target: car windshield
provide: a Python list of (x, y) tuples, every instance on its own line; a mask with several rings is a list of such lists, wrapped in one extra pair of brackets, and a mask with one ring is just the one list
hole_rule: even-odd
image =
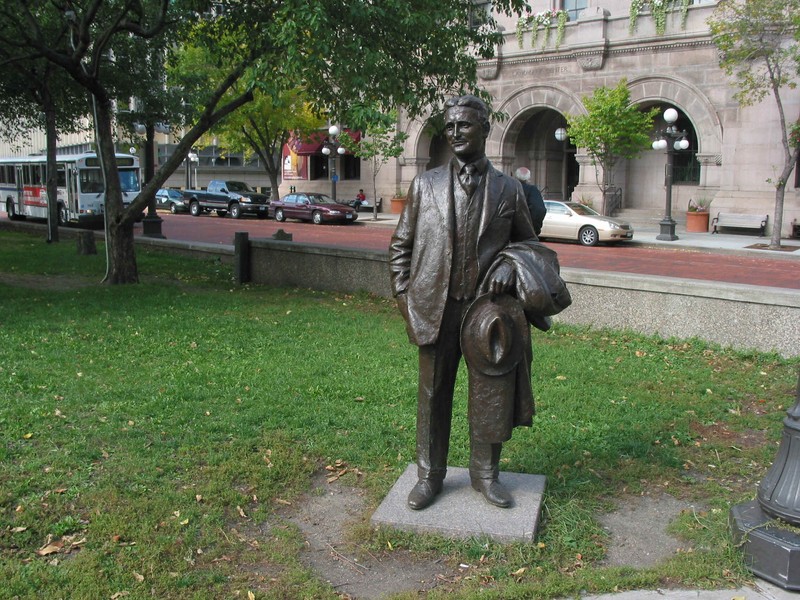
[(585, 205), (578, 203), (574, 202), (568, 202), (567, 206), (576, 213), (580, 215), (587, 216), (601, 216), (591, 208)]
[(316, 205), (325, 204), (337, 204), (329, 196), (322, 194), (308, 194), (308, 197), (311, 203)]
[(248, 184), (244, 182), (234, 181), (227, 181), (226, 184), (228, 191), (234, 191), (238, 192), (247, 191), (253, 191)]

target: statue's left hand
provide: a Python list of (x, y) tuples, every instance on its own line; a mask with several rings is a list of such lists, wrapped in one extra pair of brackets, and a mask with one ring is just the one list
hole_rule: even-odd
[(513, 289), (516, 281), (516, 273), (513, 267), (506, 262), (503, 262), (492, 272), (489, 284), (489, 291), (496, 295), (509, 292)]

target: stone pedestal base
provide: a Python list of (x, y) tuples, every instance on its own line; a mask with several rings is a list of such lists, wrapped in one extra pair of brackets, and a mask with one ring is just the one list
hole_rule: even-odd
[(499, 480), (512, 494), (513, 504), (510, 508), (499, 508), (488, 504), (480, 493), (471, 488), (468, 469), (449, 467), (442, 491), (430, 506), (420, 511), (411, 510), (407, 504), (408, 494), (417, 481), (417, 466), (411, 463), (400, 477), (372, 517), (371, 524), (419, 533), (430, 533), (458, 539), (487, 537), (496, 542), (505, 543), (522, 541), (531, 542), (535, 539), (546, 482), (545, 476), (504, 472), (500, 473)]
[(162, 232), (161, 228), (163, 220), (159, 216), (155, 215), (156, 216), (145, 216), (142, 220), (142, 227), (143, 225), (142, 235), (146, 237), (159, 238), (165, 239), (165, 237)]
[(796, 591), (800, 589), (800, 534), (780, 521), (772, 518), (761, 510), (758, 500), (734, 506), (731, 510), (729, 519), (734, 540), (743, 550), (748, 568), (756, 575), (785, 589)]

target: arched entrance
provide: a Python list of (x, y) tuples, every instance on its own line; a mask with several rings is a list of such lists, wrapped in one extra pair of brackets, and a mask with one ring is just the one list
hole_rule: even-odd
[(509, 132), (509, 144), (513, 149), (511, 156), (505, 156), (506, 162), (510, 160), (509, 169), (512, 174), (518, 167), (527, 167), (531, 172), (531, 183), (537, 185), (546, 199), (561, 200), (569, 200), (579, 180), (579, 166), (575, 157), (577, 148), (567, 139), (559, 140), (556, 136), (557, 129), (566, 127), (566, 121), (561, 113), (549, 108), (533, 107), (517, 116), (517, 126), (509, 129), (516, 133)]

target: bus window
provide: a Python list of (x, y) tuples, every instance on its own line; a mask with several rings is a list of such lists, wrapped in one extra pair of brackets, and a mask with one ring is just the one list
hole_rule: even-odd
[(100, 193), (104, 192), (104, 186), (102, 172), (98, 169), (82, 169), (79, 171), (80, 175), (80, 187), (82, 193)]
[(120, 183), (123, 192), (138, 192), (140, 188), (137, 173), (137, 171), (133, 169), (120, 169), (119, 172)]
[(57, 186), (62, 188), (66, 187), (66, 176), (65, 167), (62, 165), (60, 165), (57, 170)]

